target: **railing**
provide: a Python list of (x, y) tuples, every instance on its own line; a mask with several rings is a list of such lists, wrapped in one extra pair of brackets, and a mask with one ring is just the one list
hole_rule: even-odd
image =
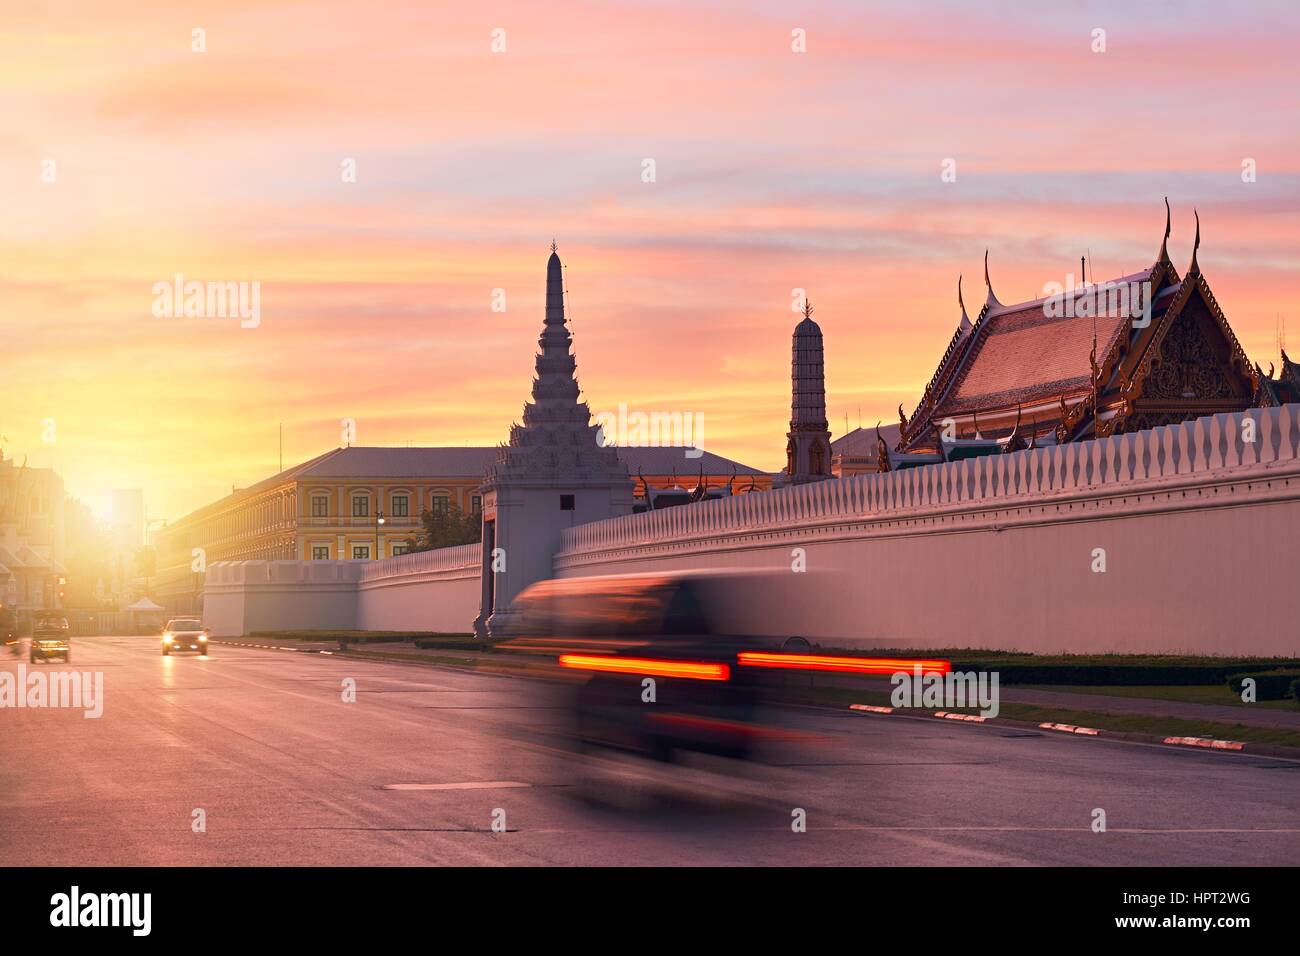
[(415, 552), (369, 562), (361, 566), (360, 580), (365, 581), (400, 575), (422, 572), (454, 571), (477, 566), (480, 562), (482, 546), (479, 542), (429, 551)]
[(1100, 489), (1118, 490), (1121, 485), (1157, 483), (1297, 461), (1300, 456), (1300, 404), (1218, 415), (1110, 438), (818, 482), (752, 495), (736, 496), (584, 524), (561, 531), (560, 555), (770, 528), (786, 528), (841, 518), (886, 516), (913, 511), (1000, 504), (1011, 498), (1043, 498)]

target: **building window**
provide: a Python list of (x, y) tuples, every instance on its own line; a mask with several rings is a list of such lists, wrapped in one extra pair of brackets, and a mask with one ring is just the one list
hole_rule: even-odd
[(435, 495), (431, 500), (432, 507), (431, 509), (434, 514), (440, 514), (444, 515), (448, 513), (450, 504), (450, 500), (448, 496), (444, 495)]
[(409, 514), (409, 497), (405, 495), (394, 495), (392, 499), (392, 504), (391, 513), (393, 517), (407, 517)]
[(330, 560), (330, 547), (326, 545), (324, 546), (312, 546), (312, 560)]
[(479, 495), (475, 495), (471, 497), (471, 506), (472, 512), (476, 514), (482, 512), (482, 497)]
[(369, 496), (354, 496), (352, 500), (352, 517), (369, 517)]
[(393, 556), (396, 557), (408, 553), (410, 549), (407, 545), (399, 544), (393, 546)]
[(571, 494), (566, 495), (560, 495), (560, 510), (565, 511), (571, 511), (575, 510), (575, 496)]
[(370, 557), (370, 547), (367, 545), (352, 546), (352, 558), (355, 560), (368, 560)]
[(311, 506), (311, 516), (315, 518), (328, 517), (328, 496), (313, 496)]

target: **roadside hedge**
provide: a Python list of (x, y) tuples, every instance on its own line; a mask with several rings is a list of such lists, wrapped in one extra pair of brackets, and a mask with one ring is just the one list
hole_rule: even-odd
[(471, 634), (457, 633), (395, 631), (368, 631), (333, 629), (310, 629), (283, 631), (254, 631), (249, 637), (268, 640), (303, 641), (341, 641), (349, 644), (406, 643), (425, 641), (438, 642), (446, 640), (467, 640), (472, 638)]
[(1254, 679), (1256, 700), (1260, 701), (1271, 700), (1281, 700), (1296, 694), (1296, 689), (1300, 682), (1300, 675), (1295, 671), (1286, 671), (1274, 670), (1263, 672), (1258, 671), (1237, 673), (1228, 678), (1227, 683), (1232, 690), (1239, 695), (1243, 692), (1242, 683), (1246, 678)]
[[(998, 671), (1000, 684), (1016, 684), (1156, 686), (1220, 685), (1234, 676), (1246, 673), (1246, 668), (1259, 666), (1253, 662), (1231, 661), (1210, 664), (1140, 665), (1070, 664), (1066, 663), (1038, 664), (1002, 663), (994, 659), (977, 659), (962, 661), (953, 659), (952, 666), (955, 671)], [(1293, 671), (1287, 681), (1287, 686), (1296, 675)]]
[(414, 643), (417, 649), (483, 650), (486, 645), (471, 634), (463, 635), (441, 635), (434, 637), (417, 639)]

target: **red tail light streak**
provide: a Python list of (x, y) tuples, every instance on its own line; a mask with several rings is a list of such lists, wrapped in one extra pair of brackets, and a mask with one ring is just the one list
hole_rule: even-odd
[(738, 662), (744, 666), (784, 669), (887, 675), (899, 672), (914, 673), (918, 667), (924, 673), (947, 674), (951, 669), (950, 661), (937, 659), (905, 659), (844, 657), (817, 655), (753, 652), (743, 652), (738, 655)]
[(730, 668), (726, 663), (684, 661), (628, 657), (564, 654), (557, 659), (561, 667), (581, 670), (712, 681), (727, 681), (730, 677)]

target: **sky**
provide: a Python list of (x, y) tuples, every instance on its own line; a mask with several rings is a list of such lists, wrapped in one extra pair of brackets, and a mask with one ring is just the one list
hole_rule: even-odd
[[(1300, 93), (1295, 56), (1300, 10), (1294, 3), (970, 3), (434, 2), (34, 2), (7, 8), (0, 22), (0, 427), (7, 456), (62, 472), (68, 491), (104, 515), (112, 487), (142, 487), (150, 517), (172, 519), (277, 470), (281, 425), (286, 466), (341, 445), (347, 418), (360, 445), (489, 445), (503, 441), (529, 395), (551, 239), (564, 259), (579, 381), (594, 413), (619, 408), (704, 415), (706, 449), (770, 471), (782, 467), (789, 416), (792, 305), (804, 289), (825, 335), (828, 415), (833, 436), (911, 411), (956, 327), (958, 275), (973, 315), (983, 301), (983, 251), (1000, 301), (1033, 300), (1089, 258), (1098, 280), (1146, 268), (1160, 248), (1166, 195), (1174, 209), (1170, 253), (1181, 272), (1190, 258), (1195, 207), (1202, 221), (1201, 266), (1247, 353), (1265, 367), (1277, 357), (1278, 314), (1289, 317), (1300, 353)], [(259, 320), (158, 315), (156, 284), (185, 281), (259, 283)]]

